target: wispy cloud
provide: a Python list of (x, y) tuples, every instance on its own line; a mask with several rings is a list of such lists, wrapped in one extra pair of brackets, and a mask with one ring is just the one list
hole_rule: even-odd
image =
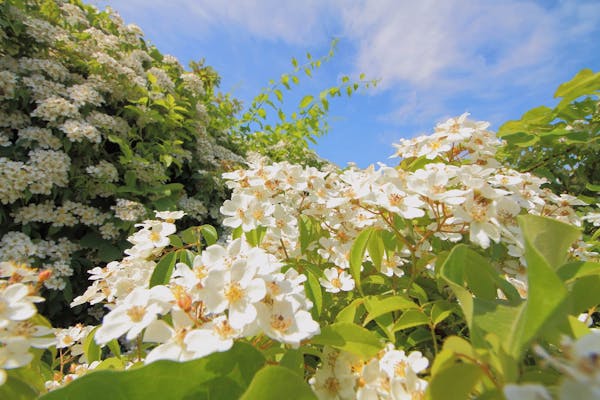
[[(217, 42), (251, 38), (262, 43), (276, 43), (303, 47), (325, 45), (332, 36), (341, 36), (353, 54), (346, 57), (354, 64), (344, 69), (367, 73), (368, 78), (381, 78), (379, 92), (393, 93), (392, 102), (381, 113), (380, 120), (398, 124), (466, 111), (460, 106), (517, 102), (528, 96), (537, 95), (572, 75), (573, 70), (581, 67), (582, 61), (591, 59), (590, 54), (600, 53), (600, 3), (596, 0), (420, 0), (309, 0), (301, 1), (261, 0), (172, 0), (167, 3), (157, 0), (96, 0), (97, 5), (111, 4), (123, 12), (136, 17), (144, 29), (160, 32), (162, 42), (187, 40), (204, 35)], [(502, 117), (503, 110), (491, 109), (490, 113)], [(285, 54), (286, 60), (294, 54)]]
[(576, 42), (597, 29), (600, 21), (600, 2), (567, 2), (548, 7), (534, 2), (510, 0), (504, 1), (446, 0), (442, 2), (431, 0), (417, 2), (407, 1), (379, 0), (356, 3), (353, 7), (345, 9), (342, 15), (346, 34), (358, 43), (357, 68), (382, 78), (384, 87), (407, 82), (418, 87), (426, 87), (438, 85), (448, 86), (454, 81), (462, 83), (467, 78), (484, 74), (495, 77), (528, 67), (542, 66), (553, 58), (565, 42)]
[(329, 35), (337, 29), (332, 1), (307, 0), (301, 1), (259, 0), (171, 0), (167, 2), (160, 0), (130, 0), (122, 1), (96, 0), (92, 2), (101, 6), (111, 4), (121, 12), (131, 14), (135, 12), (150, 25), (157, 23), (164, 27), (169, 22), (169, 29), (165, 29), (165, 35), (174, 30), (180, 33), (184, 31), (197, 34), (209, 34), (214, 31), (226, 31), (249, 35), (268, 41), (280, 41), (295, 45), (306, 45)]

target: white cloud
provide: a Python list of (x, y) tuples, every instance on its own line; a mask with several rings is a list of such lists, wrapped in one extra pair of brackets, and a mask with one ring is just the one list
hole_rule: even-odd
[(430, 119), (433, 115), (448, 114), (448, 103), (465, 94), (471, 102), (506, 99), (509, 93), (534, 91), (555, 83), (571, 65), (576, 65), (579, 59), (599, 50), (596, 38), (600, 31), (600, 3), (596, 0), (557, 0), (551, 3), (538, 0), (307, 0), (301, 1), (261, 0), (173, 0), (167, 2), (156, 0), (96, 0), (97, 5), (111, 4), (120, 11), (134, 16), (143, 28), (159, 32), (164, 41), (171, 43), (201, 35), (227, 35), (223, 39), (224, 45), (239, 36), (305, 47), (325, 44), (337, 33), (356, 51), (352, 58), (356, 72), (364, 72), (370, 78), (381, 78), (378, 90), (395, 92), (396, 110), (387, 111), (386, 120), (401, 123), (415, 119)]
[(166, 2), (159, 0), (94, 0), (99, 5), (111, 4), (120, 11), (132, 15), (138, 15), (152, 30), (154, 25), (159, 26), (165, 35), (189, 32), (204, 34), (217, 31), (234, 32), (269, 41), (279, 41), (294, 45), (326, 44), (336, 32), (356, 45), (355, 69), (375, 78), (382, 78), (381, 89), (407, 83), (419, 88), (438, 86), (457, 88), (470, 78), (497, 77), (525, 68), (541, 67), (545, 63), (556, 62), (555, 54), (565, 43), (580, 40), (600, 26), (600, 4), (597, 0), (559, 1), (551, 7), (540, 1), (524, 0), (357, 0), (307, 0), (301, 1), (263, 0), (173, 0)]
[[(237, 31), (245, 35), (250, 35), (269, 41), (282, 41), (289, 44), (306, 45), (327, 36), (332, 31), (336, 29), (333, 25), (331, 2), (315, 0), (293, 1), (263, 0), (171, 0), (167, 2), (160, 0), (95, 0), (94, 3), (101, 6), (110, 5), (121, 13), (138, 14), (150, 24), (157, 23), (166, 28), (165, 33), (175, 30), (199, 34), (206, 34), (216, 30)], [(171, 24), (167, 28), (166, 20)]]
[(557, 39), (560, 16), (532, 2), (516, 1), (486, 2), (471, 0), (446, 0), (442, 2), (431, 0), (417, 2), (407, 1), (381, 0), (377, 1), (365, 1), (344, 11), (343, 18), (347, 34), (358, 43), (357, 68), (367, 74), (381, 77), (383, 87), (389, 87), (399, 83), (409, 83), (418, 87), (428, 87), (440, 84), (446, 85), (469, 76), (487, 74), (496, 75), (542, 62), (550, 56)]

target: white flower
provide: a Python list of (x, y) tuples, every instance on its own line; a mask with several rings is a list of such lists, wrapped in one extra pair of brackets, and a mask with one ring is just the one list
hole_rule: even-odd
[(0, 330), (0, 342), (8, 342), (17, 338), (22, 338), (28, 341), (29, 346), (40, 349), (49, 347), (56, 344), (56, 339), (51, 328), (46, 326), (36, 325), (30, 321), (13, 321), (7, 326)]
[(251, 196), (234, 193), (230, 200), (225, 201), (224, 205), (220, 208), (220, 212), (228, 217), (223, 220), (224, 225), (234, 228), (241, 226), (244, 231), (249, 231), (259, 226), (270, 226), (274, 225), (275, 219), (271, 216), (275, 208), (272, 204), (266, 203), (262, 203), (255, 198)]
[(147, 364), (162, 359), (177, 361), (186, 361), (200, 357), (204, 355), (194, 351), (192, 351), (188, 348), (186, 338), (188, 333), (192, 330), (193, 322), (189, 316), (179, 308), (174, 308), (171, 313), (173, 328), (163, 320), (155, 320), (146, 328), (143, 338), (145, 342), (163, 343), (155, 348), (147, 355), (145, 362)]
[(168, 236), (176, 232), (176, 228), (174, 224), (168, 222), (154, 221), (147, 221), (142, 224), (136, 224), (136, 226), (141, 226), (144, 228), (131, 236), (128, 240), (135, 245), (144, 248), (161, 248), (169, 245), (170, 241)]
[(45, 299), (35, 296), (30, 296), (30, 290), (29, 286), (20, 283), (16, 283), (8, 286), (1, 290), (0, 291), (0, 328), (4, 328), (12, 321), (21, 321), (26, 320), (32, 317), (37, 313), (37, 309), (33, 303), (42, 301)]
[(171, 223), (176, 220), (181, 219), (185, 214), (185, 212), (181, 211), (166, 211), (158, 212), (160, 211), (155, 211), (155, 217)]
[(311, 337), (320, 332), (320, 327), (318, 323), (312, 319), (311, 315), (308, 311), (302, 310), (294, 310), (293, 303), (285, 301), (274, 301), (270, 304), (260, 303), (257, 305), (258, 311), (258, 321), (265, 334), (271, 338), (283, 343), (290, 344), (295, 347), (299, 346), (300, 342)]
[(421, 353), (417, 351), (412, 352), (407, 356), (404, 351), (394, 349), (392, 345), (388, 347), (386, 352), (380, 361), (381, 369), (386, 372), (390, 379), (397, 377), (405, 377), (411, 374), (415, 375), (426, 369), (429, 364), (428, 358), (423, 357)]
[(265, 297), (266, 291), (265, 283), (263, 279), (256, 277), (257, 266), (246, 262), (246, 260), (236, 260), (229, 270), (210, 270), (205, 281), (205, 287), (202, 292), (202, 297), (205, 302), (207, 311), (216, 314), (228, 310), (229, 321), (234, 329), (241, 329), (253, 321), (256, 317), (256, 311), (255, 304)]
[(0, 386), (6, 381), (7, 377), (5, 369), (12, 369), (24, 366), (30, 363), (33, 358), (33, 354), (29, 353), (29, 342), (23, 338), (14, 338), (4, 343), (4, 346), (0, 347)]
[(399, 214), (403, 217), (409, 219), (423, 217), (425, 213), (422, 208), (426, 204), (417, 197), (418, 196), (408, 194), (391, 183), (387, 183), (382, 185), (377, 195), (377, 205), (383, 207), (392, 212)]
[(169, 289), (164, 286), (156, 286), (151, 289), (137, 288), (132, 291), (121, 303), (104, 317), (102, 326), (95, 332), (95, 339), (97, 343), (104, 344), (127, 333), (126, 339), (131, 340), (136, 337), (139, 333), (151, 323), (156, 320), (158, 314), (164, 314), (171, 308), (171, 304), (174, 300), (173, 296)]
[(346, 399), (350, 400), (355, 398), (354, 385), (354, 378), (351, 376), (347, 376), (343, 378), (338, 377), (332, 373), (333, 372), (326, 368), (318, 368), (314, 376), (310, 378), (309, 383), (319, 400), (335, 400)]
[(353, 279), (349, 273), (345, 271), (339, 272), (337, 268), (329, 268), (324, 270), (325, 278), (319, 278), (319, 281), (326, 291), (332, 293), (337, 293), (341, 291), (350, 291), (354, 289), (355, 283)]
[(186, 335), (184, 342), (188, 349), (194, 352), (195, 357), (201, 357), (216, 352), (228, 351), (233, 345), (233, 340), (241, 336), (241, 331), (233, 327), (225, 316), (218, 316), (210, 322), (205, 324), (199, 329), (194, 330)]

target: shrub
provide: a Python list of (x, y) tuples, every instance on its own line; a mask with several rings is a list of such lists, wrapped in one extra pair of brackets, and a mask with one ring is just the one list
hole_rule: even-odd
[[(598, 331), (590, 329), (599, 303), (600, 271), (598, 256), (580, 238), (581, 219), (569, 204), (577, 204), (575, 198), (540, 188), (543, 179), (503, 166), (494, 159), (500, 143), (485, 123), (468, 121), (465, 114), (437, 126), (434, 134), (400, 142), (396, 149), (402, 160), (398, 167), (323, 169), (286, 163), (254, 163), (247, 169), (224, 174), (234, 192), (221, 208), (225, 225), (233, 229), (232, 235), (217, 243), (217, 231), (208, 225), (176, 230), (183, 212), (157, 212), (155, 219), (144, 221), (130, 237), (125, 259), (93, 269), (89, 289), (72, 303), (106, 303), (110, 310), (99, 326), (78, 326), (56, 332), (57, 359), (28, 348), (53, 346), (53, 338), (34, 314), (36, 297), (27, 297), (26, 284), (4, 281), (0, 295), (7, 306), (1, 316), (3, 350), (15, 361), (0, 364), (9, 373), (2, 394), (29, 392), (29, 398), (50, 389), (43, 399), (165, 396), (236, 399), (316, 398), (430, 398), (434, 399), (550, 397), (551, 392), (562, 398), (597, 398), (599, 387), (597, 372)], [(35, 271), (17, 270), (34, 291), (42, 278)], [(51, 378), (44, 378), (40, 371), (55, 370)], [(29, 331), (15, 329), (28, 323)]]
[[(186, 225), (202, 222), (218, 222), (218, 208), (228, 194), (219, 174), (243, 163), (243, 152), (230, 137), (230, 129), (234, 124), (233, 115), (241, 108), (238, 102), (216, 92), (219, 78), (215, 71), (199, 62), (191, 64), (191, 70), (185, 70), (174, 57), (162, 54), (145, 40), (140, 29), (134, 25), (125, 25), (118, 15), (110, 10), (102, 12), (76, 1), (10, 1), (0, 4), (0, 71), (0, 167), (2, 211), (0, 215), (0, 260), (24, 263), (53, 273), (44, 283), (47, 299), (42, 312), (60, 324), (71, 324), (74, 315), (62, 313), (63, 307), (85, 288), (88, 268), (99, 262), (113, 261), (122, 253), (124, 239), (131, 233), (134, 224), (146, 218), (148, 209), (182, 209), (186, 211)], [(86, 319), (80, 307), (78, 319)]]

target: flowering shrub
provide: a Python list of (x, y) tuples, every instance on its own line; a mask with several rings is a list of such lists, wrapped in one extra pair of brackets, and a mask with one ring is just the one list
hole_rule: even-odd
[[(600, 265), (594, 244), (580, 240), (581, 218), (574, 209), (584, 203), (574, 197), (541, 188), (545, 180), (501, 165), (495, 158), (500, 143), (484, 122), (469, 121), (466, 114), (438, 125), (433, 134), (397, 143), (398, 167), (325, 169), (257, 160), (247, 169), (223, 174), (233, 194), (222, 206), (223, 224), (233, 229), (231, 236), (219, 239), (214, 228), (207, 224), (178, 231), (177, 224), (185, 212), (156, 212), (156, 218), (139, 223), (123, 259), (90, 269), (91, 286), (71, 304), (105, 304), (109, 311), (98, 326), (78, 326), (55, 331), (56, 357), (27, 350), (34, 345), (33, 336), (13, 332), (0, 336), (3, 350), (22, 355), (17, 363), (0, 360), (8, 375), (2, 394), (23, 393), (26, 385), (30, 398), (47, 391), (41, 398), (143, 398), (147, 396), (264, 399), (294, 398), (345, 399), (462, 399), (471, 397), (504, 398), (598, 398), (598, 331), (594, 329), (600, 290)], [(22, 275), (17, 264), (5, 263), (5, 291), (24, 291), (10, 284)], [(28, 297), (8, 295), (2, 298), (4, 309), (32, 308)], [(4, 326), (34, 314), (8, 311), (2, 315)], [(20, 339), (23, 345), (9, 348)]]
[(78, 1), (25, 1), (9, 0), (0, 5), (0, 168), (2, 212), (0, 216), (0, 260), (25, 263), (53, 273), (44, 283), (48, 301), (42, 306), (45, 314), (62, 324), (73, 320), (72, 312), (56, 316), (86, 285), (86, 269), (97, 262), (116, 260), (123, 251), (122, 243), (137, 222), (144, 220), (149, 209), (179, 208), (186, 211), (188, 226), (205, 221), (218, 222), (218, 208), (227, 195), (220, 173), (244, 162), (241, 153), (229, 137), (229, 130), (233, 125), (233, 114), (240, 108), (236, 101), (215, 93), (219, 78), (213, 70), (196, 62), (188, 72), (173, 56), (164, 55), (144, 41), (141, 30), (136, 25), (127, 25), (111, 10), (101, 12)]
[(240, 119), (233, 117), (242, 108), (239, 102), (216, 92), (220, 78), (213, 69), (197, 62), (190, 62), (190, 70), (185, 70), (173, 56), (163, 54), (145, 42), (140, 27), (125, 24), (113, 10), (101, 12), (78, 1), (55, 0), (9, 1), (2, 3), (0, 44), (0, 177), (4, 184), (0, 188), (0, 223), (0, 260), (26, 263), (53, 273), (43, 284), (48, 291), (43, 313), (62, 325), (102, 315), (102, 308), (77, 308), (65, 313), (65, 305), (85, 289), (86, 271), (96, 263), (113, 261), (121, 255), (125, 239), (133, 230), (134, 224), (147, 218), (149, 209), (182, 209), (186, 214), (184, 225), (189, 226), (201, 222), (220, 223), (219, 207), (228, 194), (220, 173), (244, 166), (246, 153), (258, 152), (275, 160), (285, 159), (313, 165), (327, 164), (309, 148), (309, 143), (325, 132), (329, 99), (372, 85), (361, 77), (359, 83), (343, 77), (340, 84), (321, 92), (317, 100), (310, 94), (301, 99), (297, 112), (287, 115), (283, 110), (284, 91), (299, 83), (301, 73), (309, 76), (334, 53), (316, 60), (309, 55), (303, 66), (293, 59), (294, 73), (285, 74), (256, 97)]

